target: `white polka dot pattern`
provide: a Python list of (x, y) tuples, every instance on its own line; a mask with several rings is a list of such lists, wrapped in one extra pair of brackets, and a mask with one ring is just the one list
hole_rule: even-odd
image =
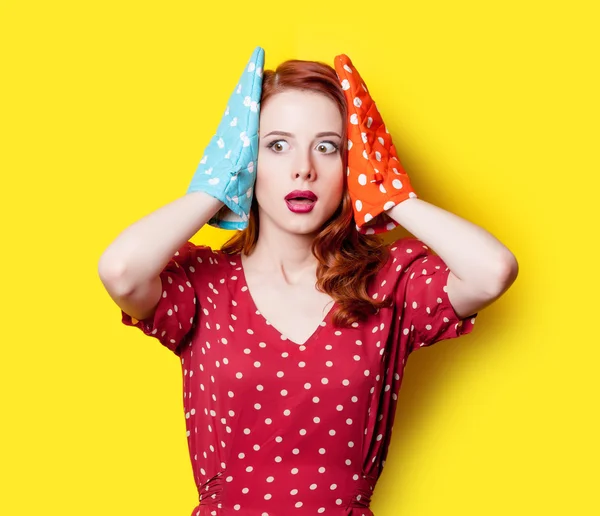
[(190, 277), (201, 264), (197, 259), (201, 253), (211, 249), (207, 247), (199, 249), (192, 242), (186, 242), (168, 263), (160, 275), (163, 291), (159, 304), (153, 318), (140, 321), (131, 317), (121, 310), (122, 322), (127, 325), (139, 327), (145, 334), (156, 338), (169, 349), (179, 355), (181, 351), (181, 345), (189, 335), (196, 318), (197, 301), (194, 287), (190, 281)]
[(386, 232), (399, 225), (384, 212), (407, 199), (417, 197), (406, 172), (398, 159), (395, 147), (375, 103), (361, 77), (348, 56), (342, 54), (335, 57), (335, 69), (343, 88), (348, 110), (348, 158), (347, 174), (348, 190), (354, 206), (354, 218), (357, 230), (364, 234), (373, 234)]
[(188, 242), (169, 263), (161, 275), (166, 288), (153, 317), (138, 322), (123, 313), (122, 322), (153, 336), (179, 356), (182, 370), (184, 415), (190, 456), (200, 503), (191, 513), (198, 516), (310, 514), (374, 516), (369, 507), (375, 485), (385, 465), (405, 363), (412, 349), (470, 332), (475, 318), (459, 321), (444, 290), (448, 270), (418, 239), (401, 239), (390, 245), (390, 258), (368, 286), (368, 294), (379, 299), (393, 297), (395, 305), (347, 328), (334, 328), (331, 311), (303, 345), (296, 344), (284, 336), (260, 314), (249, 291), (239, 255), (230, 255)]
[(404, 309), (404, 329), (410, 336), (408, 341), (409, 353), (418, 348), (431, 345), (440, 341), (457, 337), (471, 332), (478, 313), (472, 314), (460, 320), (449, 301), (446, 285), (450, 271), (440, 256), (436, 255), (420, 240), (413, 238), (403, 238), (392, 245), (393, 253), (397, 259), (396, 268), (405, 263), (407, 257), (411, 257), (409, 266), (404, 265), (403, 283), (396, 291), (396, 303)]
[(239, 230), (247, 228), (256, 175), (255, 170), (258, 158), (258, 136), (260, 112), (260, 103), (262, 92), (262, 77), (265, 53), (261, 47), (256, 47), (240, 78), (239, 83), (229, 98), (227, 106), (216, 132), (206, 148), (186, 193), (202, 191), (222, 201), (225, 205), (207, 223), (213, 226), (231, 230)]

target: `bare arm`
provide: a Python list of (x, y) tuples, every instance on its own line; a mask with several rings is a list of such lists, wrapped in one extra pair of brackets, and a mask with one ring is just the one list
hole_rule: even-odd
[(485, 229), (421, 199), (413, 198), (400, 203), (388, 211), (389, 216), (432, 249), (438, 254), (450, 269), (447, 285), (448, 295), (458, 316), (464, 318), (481, 310), (499, 297), (512, 285), (518, 274), (518, 262), (510, 250)]
[(221, 201), (201, 191), (187, 194), (149, 214), (125, 229), (119, 235), (102, 254), (98, 264), (98, 272), (101, 280), (112, 299), (128, 314), (138, 319), (143, 319), (153, 314), (162, 292), (160, 274), (177, 250), (203, 227), (208, 221), (223, 205)]

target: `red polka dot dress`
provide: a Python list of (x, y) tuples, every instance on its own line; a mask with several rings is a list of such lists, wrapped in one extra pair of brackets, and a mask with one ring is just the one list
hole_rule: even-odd
[(285, 337), (260, 314), (249, 292), (240, 257), (186, 242), (161, 273), (163, 293), (154, 316), (139, 322), (122, 311), (122, 322), (155, 337), (182, 360), (183, 400), (189, 452), (200, 501), (191, 516), (252, 516), (323, 515), (374, 516), (369, 507), (374, 488), (384, 466), (406, 359), (412, 350), (471, 332), (477, 313), (460, 320), (451, 306), (445, 289), (449, 268), (418, 239), (403, 238), (390, 245), (390, 259), (369, 285), (369, 294), (378, 299), (393, 296), (396, 304), (349, 328), (335, 328), (332, 323), (334, 307), (302, 346)]

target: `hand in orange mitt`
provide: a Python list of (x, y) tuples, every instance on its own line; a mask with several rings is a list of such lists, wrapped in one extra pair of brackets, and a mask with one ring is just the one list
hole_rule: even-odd
[(348, 164), (347, 177), (349, 194), (353, 202), (354, 218), (357, 230), (365, 235), (385, 232), (397, 227), (398, 223), (388, 216), (385, 212), (404, 200), (417, 197), (412, 187), (408, 176), (397, 157), (396, 149), (380, 115), (375, 103), (361, 77), (348, 56), (342, 54), (335, 57), (335, 69), (345, 94), (348, 110)]

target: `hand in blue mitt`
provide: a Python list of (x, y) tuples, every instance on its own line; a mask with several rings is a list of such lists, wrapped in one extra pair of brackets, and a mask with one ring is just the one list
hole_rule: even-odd
[(202, 191), (222, 201), (225, 205), (207, 222), (214, 227), (231, 230), (247, 228), (253, 194), (258, 156), (258, 134), (264, 60), (264, 48), (256, 47), (236, 88), (229, 98), (227, 108), (215, 134), (209, 143), (197, 168), (187, 192)]

